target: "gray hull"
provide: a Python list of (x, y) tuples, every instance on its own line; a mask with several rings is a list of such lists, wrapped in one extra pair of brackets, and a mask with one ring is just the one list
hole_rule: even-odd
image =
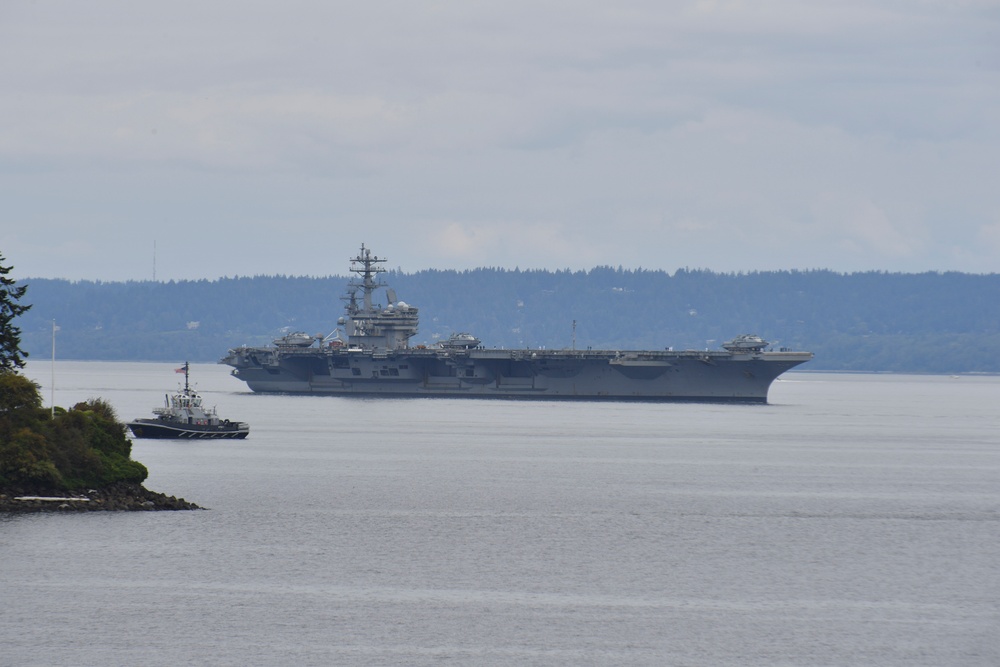
[[(349, 283), (344, 316), (337, 323), (345, 327), (346, 339), (339, 330), (327, 337), (291, 333), (274, 340), (274, 347), (244, 347), (233, 349), (220, 362), (234, 367), (233, 375), (246, 382), (251, 391), (340, 395), (484, 397), (507, 398), (766, 402), (769, 386), (781, 373), (813, 358), (811, 352), (764, 351), (769, 344), (757, 335), (739, 335), (715, 351), (646, 351), (508, 350), (483, 348), (477, 336), (459, 332), (437, 345), (410, 347), (409, 341), (418, 331), (418, 309), (396, 298), (395, 292), (379, 279), (385, 259), (373, 255), (363, 244), (358, 255), (351, 259), (351, 271), (359, 275)], [(373, 293), (385, 286), (388, 305), (375, 304)]]
[(333, 348), (278, 349), (266, 348), (235, 348), (220, 362), (233, 366), (233, 375), (246, 382), (251, 391), (344, 395), (427, 396), (556, 399), (599, 399), (622, 400), (766, 402), (769, 386), (781, 373), (812, 358), (809, 352), (773, 352), (735, 353), (726, 351), (640, 352), (593, 351), (404, 349), (387, 352)]

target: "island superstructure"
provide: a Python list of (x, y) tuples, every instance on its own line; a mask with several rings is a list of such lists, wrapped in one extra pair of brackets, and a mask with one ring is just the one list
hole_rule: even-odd
[[(769, 343), (756, 335), (739, 335), (716, 350), (645, 350), (507, 349), (485, 348), (473, 334), (459, 332), (440, 344), (409, 346), (418, 329), (418, 308), (399, 300), (381, 278), (385, 261), (363, 245), (358, 255), (352, 258), (350, 270), (357, 275), (348, 284), (345, 313), (334, 333), (326, 337), (294, 333), (276, 339), (271, 346), (234, 348), (219, 362), (233, 367), (232, 374), (256, 392), (383, 396), (421, 396), (678, 401), (766, 402), (770, 384), (785, 371), (812, 359), (812, 352), (769, 349)], [(386, 287), (387, 305), (376, 304), (374, 294)]]

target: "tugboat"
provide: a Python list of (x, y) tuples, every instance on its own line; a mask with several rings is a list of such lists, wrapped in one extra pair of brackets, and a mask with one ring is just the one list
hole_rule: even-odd
[(203, 407), (203, 399), (189, 386), (189, 363), (185, 362), (184, 366), (176, 371), (185, 373), (184, 388), (170, 396), (165, 396), (165, 406), (152, 409), (156, 417), (152, 419), (137, 419), (127, 424), (136, 438), (166, 439), (245, 439), (250, 431), (247, 423), (219, 419), (215, 407), (209, 408)]

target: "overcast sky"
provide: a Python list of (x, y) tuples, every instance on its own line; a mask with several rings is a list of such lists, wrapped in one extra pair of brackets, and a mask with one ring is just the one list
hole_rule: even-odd
[(605, 265), (673, 271), (682, 267), (732, 271), (783, 269), (1000, 272), (1000, 0), (549, 1), (185, 1), (173, 2), (2, 0), (0, 15), (0, 251), (16, 276), (118, 281), (195, 279), (242, 275), (345, 275), (349, 259), (363, 243), (404, 271), (479, 267), (582, 269)]

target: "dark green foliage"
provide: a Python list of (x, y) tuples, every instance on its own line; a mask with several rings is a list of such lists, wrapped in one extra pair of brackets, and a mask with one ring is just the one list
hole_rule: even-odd
[(42, 403), (37, 384), (12, 371), (0, 371), (0, 418), (26, 415), (30, 410), (41, 407)]
[(23, 305), (18, 302), (25, 294), (27, 286), (16, 286), (16, 282), (7, 276), (13, 267), (3, 265), (4, 257), (0, 253), (0, 372), (24, 367), (24, 358), (29, 355), (21, 349), (21, 329), (13, 325), (13, 320), (30, 309), (31, 305)]
[(99, 398), (76, 404), (68, 415), (82, 416), (85, 421), (89, 445), (99, 452), (104, 454), (128, 458), (131, 453), (131, 442), (127, 437), (126, 426), (119, 422), (113, 408), (108, 403)]
[(119, 422), (111, 406), (101, 399), (94, 399), (75, 405), (70, 411), (56, 410), (53, 418), (50, 411), (42, 409), (37, 385), (11, 371), (0, 371), (0, 483), (0, 487), (26, 490), (63, 490), (85, 488), (100, 488), (119, 481), (141, 483), (148, 475), (146, 467), (130, 458), (131, 444), (123, 424)]
[(12, 485), (22, 488), (63, 488), (63, 479), (50, 455), (50, 445), (44, 436), (27, 428), (23, 428), (11, 433), (6, 438), (0, 438), (0, 488)]
[(103, 487), (118, 481), (140, 483), (149, 475), (145, 467), (130, 458), (131, 444), (112, 407), (100, 398), (76, 404), (71, 411), (43, 409), (38, 385), (17, 373), (15, 369), (23, 367), (19, 328), (12, 326), (13, 318), (26, 312), (30, 307), (16, 303), (24, 295), (25, 287), (14, 287), (14, 281), (5, 277), (10, 269), (0, 265), (0, 405), (0, 487), (27, 490), (64, 490), (85, 487)]

